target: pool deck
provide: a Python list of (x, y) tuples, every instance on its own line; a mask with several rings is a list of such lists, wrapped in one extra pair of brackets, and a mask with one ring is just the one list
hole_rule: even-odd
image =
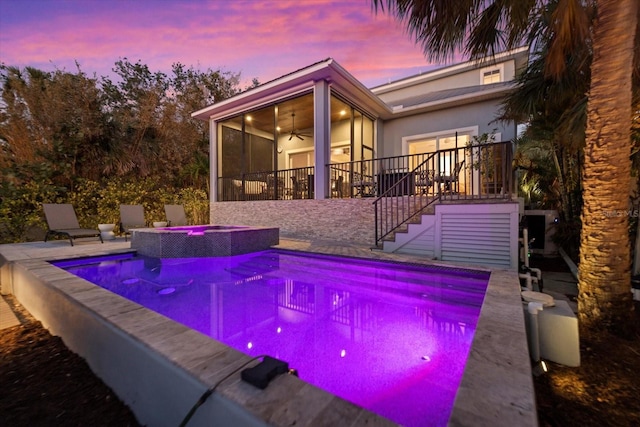
[[(0, 245), (0, 288), (3, 294), (13, 293), (21, 304), (55, 335), (61, 335), (69, 347), (85, 357), (99, 377), (104, 369), (99, 362), (92, 366), (91, 356), (73, 349), (79, 345), (78, 340), (66, 339), (55, 319), (43, 314), (42, 301), (36, 302), (29, 297), (27, 289), (20, 290), (25, 277), (32, 274), (38, 284), (36, 289), (53, 289), (47, 297), (64, 296), (57, 314), (63, 315), (65, 308), (79, 306), (94, 313), (102, 321), (109, 322), (111, 328), (128, 338), (134, 337), (145, 348), (159, 353), (161, 359), (179, 367), (202, 388), (211, 387), (229, 373), (229, 369), (250, 359), (174, 322), (75, 277), (48, 264), (47, 260), (118, 253), (132, 250), (129, 242), (117, 239), (101, 244), (94, 240), (77, 240), (73, 248), (66, 240)], [(449, 422), (449, 426), (537, 426), (535, 398), (518, 277), (515, 271), (493, 269), (468, 361)], [(276, 378), (267, 389), (260, 391), (240, 381), (237, 373), (216, 388), (216, 393), (240, 406), (265, 425), (322, 425), (381, 426), (394, 424), (363, 409), (352, 405), (287, 375)], [(281, 236), (278, 248), (291, 250), (424, 264), (471, 268), (467, 265), (444, 264), (414, 256), (388, 254), (359, 245), (317, 240), (308, 240)], [(139, 420), (149, 425), (176, 425), (184, 413), (184, 403), (197, 401), (197, 396), (184, 395), (182, 407), (177, 401), (175, 411), (181, 412), (161, 421)], [(117, 393), (122, 384), (111, 384), (106, 381)], [(131, 406), (131, 396), (119, 396)], [(157, 378), (159, 388), (170, 387)], [(482, 266), (473, 269), (488, 271)], [(199, 421), (194, 417), (194, 426)]]

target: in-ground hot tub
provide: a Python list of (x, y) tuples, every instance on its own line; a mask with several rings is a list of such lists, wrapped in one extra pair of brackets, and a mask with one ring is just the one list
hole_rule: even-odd
[(152, 257), (161, 258), (219, 257), (244, 254), (268, 249), (272, 246), (279, 244), (279, 229), (266, 227), (214, 225), (189, 226), (154, 228), (147, 228), (132, 230), (131, 241), (131, 248), (136, 250), (139, 254)]

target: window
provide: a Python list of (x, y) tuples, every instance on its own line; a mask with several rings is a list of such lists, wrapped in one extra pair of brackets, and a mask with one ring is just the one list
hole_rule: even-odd
[(314, 163), (313, 153), (314, 154), (313, 150), (307, 150), (299, 152), (288, 153), (289, 162), (288, 167), (292, 169), (299, 168), (312, 167)]
[(290, 162), (299, 167), (313, 166), (314, 127), (313, 104), (313, 93), (305, 94), (238, 115), (218, 123), (218, 160), (217, 171), (219, 177), (239, 177), (247, 173), (271, 172), (288, 168), (289, 160), (286, 156), (291, 153), (309, 152), (306, 154), (297, 156)]
[[(444, 134), (433, 137), (408, 141), (408, 151), (409, 155), (427, 153), (432, 153), (439, 150), (441, 154), (439, 158), (439, 163), (436, 167), (438, 173), (449, 175), (455, 163), (460, 160), (458, 159), (462, 154), (459, 149), (466, 147), (471, 139), (470, 134), (461, 134), (457, 135)], [(409, 167), (414, 168), (419, 165), (413, 163), (423, 159), (419, 158), (412, 158), (412, 163)]]
[(481, 81), (483, 85), (488, 84), (497, 83), (502, 81), (502, 67), (493, 67), (491, 68), (486, 68), (481, 71)]
[[(346, 102), (340, 97), (332, 93), (331, 98), (331, 145), (332, 149), (342, 148), (345, 144), (348, 149), (341, 158), (346, 162), (353, 160), (356, 161), (373, 159), (374, 153), (374, 121), (362, 111), (352, 106)], [(338, 158), (334, 159), (336, 152), (332, 152), (332, 164)]]

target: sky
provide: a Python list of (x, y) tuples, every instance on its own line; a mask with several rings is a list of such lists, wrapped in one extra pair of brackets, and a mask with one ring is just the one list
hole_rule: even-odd
[(263, 83), (327, 58), (332, 58), (368, 87), (372, 87), (424, 72), (445, 64), (430, 64), (419, 46), (414, 43), (403, 25), (387, 14), (375, 13), (369, 0), (0, 0), (0, 61), (6, 65), (21, 67), (30, 66), (46, 71), (61, 70), (76, 72), (76, 62), (87, 76), (113, 76), (112, 69), (116, 61), (126, 58), (133, 63), (140, 61), (152, 71), (170, 72), (172, 64), (177, 63), (203, 71), (210, 69), (240, 73), (243, 84), (249, 84), (254, 77)]

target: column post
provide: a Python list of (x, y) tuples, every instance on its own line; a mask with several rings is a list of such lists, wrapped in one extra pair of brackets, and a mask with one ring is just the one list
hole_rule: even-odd
[(330, 163), (330, 150), (331, 134), (330, 111), (330, 87), (327, 81), (323, 80), (315, 81), (314, 90), (314, 162), (315, 167), (314, 180), (314, 199), (324, 199), (330, 197), (330, 180), (325, 165)]

